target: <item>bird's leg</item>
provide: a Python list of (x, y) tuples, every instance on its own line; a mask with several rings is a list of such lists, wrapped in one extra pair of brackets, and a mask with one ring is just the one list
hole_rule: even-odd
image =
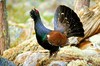
[(56, 57), (59, 50), (54, 52), (50, 51), (50, 53), (49, 58), (54, 57)]
[(53, 57), (56, 57), (58, 52), (57, 50), (53, 55)]
[(50, 52), (49, 58), (51, 58), (54, 53), (55, 52), (51, 51)]

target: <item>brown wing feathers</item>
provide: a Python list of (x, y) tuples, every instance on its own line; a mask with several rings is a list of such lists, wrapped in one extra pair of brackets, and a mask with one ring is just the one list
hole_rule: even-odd
[(67, 39), (66, 35), (63, 34), (57, 31), (54, 31), (50, 32), (47, 36), (47, 38), (50, 44), (56, 46), (65, 46), (67, 41)]

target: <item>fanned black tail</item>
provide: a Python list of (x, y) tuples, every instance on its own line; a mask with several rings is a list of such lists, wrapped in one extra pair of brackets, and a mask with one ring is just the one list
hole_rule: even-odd
[(74, 36), (83, 37), (84, 35), (84, 31), (82, 23), (81, 23), (79, 18), (75, 12), (71, 9), (70, 8), (63, 5), (61, 5), (57, 8), (54, 18), (54, 28), (55, 30), (59, 30), (61, 32), (66, 33), (68, 37)]

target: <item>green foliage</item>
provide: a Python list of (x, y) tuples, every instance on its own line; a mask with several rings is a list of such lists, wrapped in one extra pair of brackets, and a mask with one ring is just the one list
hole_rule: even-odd
[(47, 15), (49, 16), (42, 15), (42, 16), (47, 22), (51, 22), (53, 17), (51, 14), (51, 16)]
[(8, 20), (10, 20), (17, 23), (25, 23), (29, 17), (28, 13), (26, 12), (28, 12), (27, 9), (27, 7), (26, 9), (24, 5), (19, 5), (9, 4), (7, 5), (8, 15)]
[(39, 1), (44, 2), (46, 0), (41, 0)]

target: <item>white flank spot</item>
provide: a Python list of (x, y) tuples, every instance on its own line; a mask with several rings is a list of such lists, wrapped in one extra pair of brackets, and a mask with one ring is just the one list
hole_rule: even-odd
[(49, 36), (51, 35), (47, 35), (47, 38), (51, 37)]
[(61, 13), (61, 15), (64, 15), (64, 13)]

